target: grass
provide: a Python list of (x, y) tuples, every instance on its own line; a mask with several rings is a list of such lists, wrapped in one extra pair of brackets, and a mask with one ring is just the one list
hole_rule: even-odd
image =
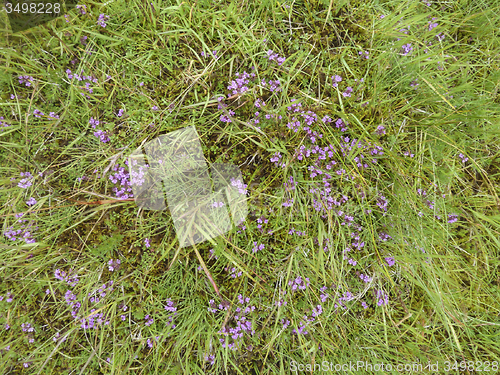
[[(100, 4), (86, 1), (86, 15), (72, 9), (69, 15), (17, 34), (2, 33), (0, 162), (2, 235), (1, 243), (0, 368), (2, 373), (51, 374), (165, 373), (258, 374), (310, 373), (313, 368), (363, 362), (358, 371), (347, 368), (346, 373), (377, 373), (368, 365), (384, 364), (386, 373), (396, 372), (396, 365), (431, 364), (439, 367), (413, 367), (413, 373), (497, 371), (500, 346), (498, 338), (499, 314), (500, 153), (499, 140), (499, 5), (496, 1), (424, 2), (411, 1), (151, 2), (122, 0)], [(124, 200), (113, 189), (122, 187), (108, 179), (133, 151), (146, 142), (186, 126), (196, 126), (207, 161), (238, 164), (248, 190), (249, 215), (244, 223), (222, 236), (181, 249), (169, 211), (141, 210), (131, 198)], [(255, 74), (246, 91), (233, 94), (227, 88), (244, 71)], [(305, 130), (307, 119), (290, 107), (294, 103), (315, 118)], [(281, 65), (268, 58), (268, 49), (287, 59)], [(99, 14), (109, 15), (105, 28), (97, 24)], [(99, 129), (110, 138), (106, 143), (93, 133)], [(77, 81), (76, 74), (95, 77), (95, 81)], [(108, 261), (120, 259), (119, 268), (110, 271)], [(227, 107), (217, 108), (219, 96), (225, 96)], [(259, 109), (254, 104), (259, 97), (267, 104)], [(219, 120), (234, 111), (230, 123)], [(343, 77), (335, 88), (331, 77)], [(94, 329), (81, 326), (93, 319)], [(290, 123), (301, 121), (297, 133)], [(280, 81), (272, 92), (269, 81)], [(100, 121), (94, 130), (88, 121)]]

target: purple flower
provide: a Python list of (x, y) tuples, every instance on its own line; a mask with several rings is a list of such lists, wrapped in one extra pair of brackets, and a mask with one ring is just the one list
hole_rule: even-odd
[(40, 118), (42, 117), (40, 116), (45, 116), (43, 115), (45, 114), (37, 109), (35, 109), (33, 113), (35, 117)]
[(298, 289), (303, 290), (305, 290), (309, 285), (309, 279), (307, 278), (304, 279), (306, 280), (301, 279), (303, 278), (299, 276), (294, 280), (289, 281), (288, 285), (291, 286), (292, 290), (294, 291)]
[(26, 200), (26, 204), (29, 206), (35, 205), (37, 202), (35, 198), (31, 197), (27, 202)]
[(393, 257), (386, 257), (385, 259), (387, 263), (389, 266), (393, 266), (395, 263), (395, 261)]
[(76, 7), (82, 15), (86, 14), (86, 5), (77, 5)]
[(445, 35), (442, 33), (440, 33), (436, 35), (436, 38), (440, 41), (444, 40), (445, 39)]
[(411, 46), (411, 43), (410, 43), (403, 45), (402, 48), (404, 52), (403, 51), (403, 55), (405, 55), (405, 56), (409, 54), (413, 49)]
[(94, 132), (94, 136), (98, 137), (102, 143), (106, 143), (110, 141), (110, 139), (108, 135), (107, 131), (97, 130), (99, 131)]
[(377, 300), (378, 298), (377, 305), (380, 306), (387, 305), (389, 301), (388, 294), (387, 294), (382, 290), (377, 290)]
[(145, 238), (144, 240), (145, 246), (146, 248), (150, 248), (151, 244), (150, 246), (150, 240), (149, 238)]
[(205, 357), (205, 361), (210, 362), (211, 366), (212, 365), (215, 363), (215, 355), (211, 354), (213, 355), (209, 355)]
[(111, 259), (108, 261), (109, 271), (111, 271), (112, 272), (119, 269), (121, 263), (122, 262), (118, 259), (115, 260)]
[(120, 109), (118, 112), (117, 116), (120, 117), (122, 116), (125, 110), (124, 109)]
[(108, 25), (104, 22), (107, 21), (109, 18), (109, 16), (102, 14), (100, 14), (98, 19), (97, 24), (102, 27), (104, 28)]
[(275, 60), (278, 64), (280, 66), (284, 63), (285, 59), (284, 57), (279, 57), (277, 53), (275, 53), (271, 50), (268, 50), (267, 53), (269, 60), (270, 61), (271, 61)]
[(25, 189), (31, 186), (32, 186), (33, 177), (30, 172), (21, 172), (20, 174), (22, 178), (24, 175), (24, 178), (20, 180), (20, 181), (17, 186), (21, 188)]
[(338, 75), (336, 75), (331, 77), (333, 81), (333, 87), (337, 87), (338, 86), (338, 82), (341, 82), (342, 81), (342, 77)]
[(253, 253), (255, 253), (260, 250), (263, 250), (265, 247), (265, 245), (263, 244), (258, 245), (257, 242), (254, 242), (254, 246), (252, 250)]
[(18, 79), (20, 84), (25, 84), (25, 86), (29, 87), (34, 80), (34, 78), (30, 76), (26, 75), (24, 76), (19, 76)]
[(177, 309), (175, 306), (174, 302), (169, 298), (166, 301), (166, 305), (164, 307), (165, 310), (168, 311), (176, 313)]
[(159, 109), (159, 107), (155, 105), (152, 107), (153, 112), (154, 111), (158, 111)]
[(380, 136), (384, 135), (386, 134), (385, 129), (386, 128), (382, 125), (379, 125), (376, 130), (375, 133)]
[(351, 94), (353, 90), (351, 87), (347, 87), (345, 92), (341, 94), (345, 97), (351, 97)]
[(458, 221), (458, 215), (454, 214), (449, 214), (448, 217), (448, 223), (453, 223), (457, 221)]
[(466, 156), (461, 153), (460, 152), (458, 156), (461, 160), (463, 164), (464, 163), (465, 164), (469, 159), (468, 157), (464, 157)]
[(86, 36), (82, 36), (80, 39), (80, 43), (85, 46), (86, 44), (87, 46), (87, 41), (88, 37)]

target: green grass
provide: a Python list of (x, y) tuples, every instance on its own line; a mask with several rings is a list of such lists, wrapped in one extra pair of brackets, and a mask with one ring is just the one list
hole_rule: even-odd
[[(493, 1), (422, 2), (412, 1), (287, 1), (237, 2), (215, 1), (152, 2), (154, 9), (141, 1), (120, 0), (103, 4), (86, 2), (87, 13), (69, 12), (69, 23), (62, 18), (14, 35), (1, 32), (0, 117), (11, 126), (0, 129), (0, 214), (3, 234), (33, 222), (33, 242), (1, 236), (0, 372), (35, 374), (157, 374), (288, 374), (305, 365), (363, 363), (395, 366), (414, 363), (440, 363), (436, 373), (444, 372), (450, 362), (450, 373), (473, 373), (481, 361), (483, 372), (500, 358), (499, 324), (500, 262), (500, 153), (499, 132), (500, 3)], [(117, 200), (109, 177), (137, 147), (158, 136), (188, 126), (196, 126), (208, 161), (238, 164), (248, 187), (249, 213), (245, 225), (195, 247), (180, 248), (169, 211), (140, 210), (133, 200)], [(314, 206), (321, 196), (310, 189), (322, 187), (322, 177), (309, 176), (317, 154), (299, 161), (295, 150), (314, 146), (303, 129), (295, 133), (286, 126), (293, 116), (287, 109), (293, 99), (319, 117), (310, 128), (323, 136), (315, 144), (339, 149), (347, 136), (366, 145), (345, 155), (336, 151), (330, 179), (331, 199), (344, 202), (330, 210), (317, 211)], [(236, 351), (221, 346), (223, 324), (235, 328), (239, 294), (249, 298), (254, 310), (246, 315), (256, 333), (245, 333)], [(226, 86), (242, 71), (255, 72), (256, 80), (240, 97), (226, 101), (235, 113), (233, 122), (221, 122), (216, 97), (230, 94)], [(69, 289), (81, 303), (80, 318), (103, 312), (110, 324), (84, 330), (72, 316), (64, 296)], [(91, 93), (81, 89), (82, 83), (67, 77), (66, 70), (96, 77)], [(205, 266), (230, 309), (209, 313), (210, 300), (222, 303), (205, 271)], [(94, 305), (86, 296), (111, 280), (115, 288)], [(319, 304), (323, 310), (307, 327), (308, 334), (292, 334)], [(79, 280), (73, 287), (55, 277), (55, 270), (74, 271)], [(267, 106), (260, 110), (260, 132), (251, 125), (257, 98), (263, 98)], [(109, 133), (110, 142), (100, 143), (88, 120), (100, 119), (98, 128)], [(310, 281), (306, 289), (294, 291), (288, 284), (299, 276)], [(30, 172), (34, 177), (31, 187), (19, 188), (20, 172)], [(267, 59), (268, 49), (287, 59), (281, 66)], [(357, 166), (361, 154), (378, 160), (365, 169)], [(258, 83), (279, 80), (281, 91), (272, 92)], [(353, 225), (344, 225), (336, 209), (353, 217)], [(281, 153), (284, 169), (269, 161), (277, 151)], [(378, 305), (377, 290), (388, 293), (388, 304)], [(96, 25), (99, 14), (110, 15), (106, 28)], [(120, 269), (108, 271), (108, 260), (121, 259)], [(34, 77), (30, 86), (18, 83), (20, 75)], [(349, 124), (343, 133), (334, 124), (338, 118)], [(282, 185), (292, 176), (297, 185), (293, 191)], [(348, 291), (354, 296), (342, 308), (340, 299)], [(370, 147), (383, 148), (383, 154), (370, 156)], [(265, 113), (281, 115), (282, 119), (263, 120)], [(331, 84), (334, 74), (343, 78), (336, 88)], [(30, 323), (34, 332), (22, 332), (22, 323)], [(410, 42), (413, 50), (404, 56), (402, 47)], [(347, 373), (381, 373), (365, 368)], [(349, 85), (353, 90), (351, 97), (341, 95)], [(362, 282), (360, 274), (372, 276), (372, 282)], [(266, 247), (253, 253), (254, 241)], [(165, 310), (169, 298), (177, 311)], [(391, 236), (386, 242), (379, 239), (381, 231)], [(385, 135), (376, 134), (378, 125), (385, 126)], [(38, 201), (33, 207), (25, 204), (32, 196)], [(329, 125), (320, 121), (325, 115), (334, 120)], [(438, 25), (429, 32), (431, 16)], [(459, 215), (456, 222), (448, 223), (451, 214)], [(393, 257), (396, 265), (390, 266), (385, 258)], [(146, 325), (148, 313), (155, 321)], [(204, 357), (214, 355), (213, 365)], [(282, 205), (293, 197), (290, 208)], [(282, 319), (291, 323), (283, 330)], [(367, 60), (358, 53), (370, 52)], [(34, 110), (46, 115), (35, 118)], [(388, 202), (385, 212), (381, 196)]]

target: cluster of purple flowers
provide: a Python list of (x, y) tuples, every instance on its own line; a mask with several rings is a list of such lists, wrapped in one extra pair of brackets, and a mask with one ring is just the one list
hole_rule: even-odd
[(379, 125), (376, 130), (375, 133), (380, 136), (384, 135), (386, 134), (385, 129), (386, 128), (382, 125)]
[(385, 259), (388, 265), (391, 267), (396, 263), (393, 257), (386, 257)]
[(109, 19), (109, 16), (104, 14), (100, 14), (98, 18), (97, 24), (102, 27), (105, 28), (107, 26), (106, 21), (110, 20)]
[(402, 46), (403, 52), (402, 54), (406, 56), (407, 55), (413, 50), (412, 45), (411, 47), (411, 43), (407, 43), (409, 44), (406, 44)]
[(259, 99), (256, 99), (255, 104), (254, 102), (255, 107), (260, 108), (264, 107), (266, 104), (261, 98), (257, 98)]
[(432, 17), (432, 21), (430, 21), (428, 23), (428, 30), (431, 31), (432, 31), (432, 29), (438, 26), (438, 23), (433, 23), (431, 22), (437, 19), (435, 18), (437, 17)]
[[(4, 121), (1, 121), (5, 119), (4, 118), (3, 116), (0, 116), (0, 130), (4, 130), (2, 128), (6, 127), (10, 127), (11, 125)], [(12, 98), (12, 95), (11, 96)]]
[(285, 57), (279, 57), (279, 55), (271, 50), (269, 50), (268, 49), (267, 54), (269, 61), (276, 61), (280, 67), (285, 61)]
[(284, 163), (280, 163), (282, 156), (280, 152), (275, 152), (275, 153), (270, 159), (271, 162), (275, 164), (275, 166), (284, 168), (287, 165)]
[(461, 160), (464, 165), (465, 163), (470, 159), (461, 153), (459, 153), (458, 156)]
[(111, 271), (112, 272), (119, 269), (121, 263), (122, 262), (118, 259), (115, 260), (111, 259), (108, 261), (109, 271)]
[(351, 97), (351, 94), (353, 90), (351, 87), (347, 87), (345, 92), (344, 92), (341, 94), (345, 97)]
[(93, 88), (92, 90), (91, 85), (92, 83), (96, 83), (98, 82), (97, 78), (94, 77), (90, 75), (87, 76), (83, 75), (83, 71), (82, 69), (81, 74), (73, 74), (71, 70), (67, 68), (66, 72), (68, 79), (72, 79), (75, 78), (80, 82), (88, 81), (86, 82), (85, 82), (84, 86), (77, 86), (80, 90), (85, 91), (79, 93), (81, 94), (79, 95), (87, 97), (89, 100), (90, 98), (91, 97), (83, 92), (91, 93), (89, 94), (93, 93)]
[(264, 87), (266, 87), (268, 83), (269, 85), (269, 90), (272, 92), (277, 92), (281, 91), (280, 85), (280, 81), (278, 80), (274, 80), (276, 81), (269, 80), (267, 83), (263, 78), (261, 81), (261, 85)]
[(367, 51), (359, 51), (358, 54), (362, 56), (360, 57), (364, 57), (365, 59), (369, 59), (369, 52)]
[(454, 223), (458, 221), (458, 215), (454, 214), (449, 214), (448, 217), (448, 223)]
[(159, 341), (160, 337), (161, 336), (155, 336), (154, 341), (150, 338), (147, 339), (147, 343), (146, 343), (149, 348), (153, 348), (154, 344), (155, 343)]
[[(126, 199), (130, 197), (133, 197), (132, 188), (130, 180), (130, 173), (124, 167), (120, 167), (117, 163), (112, 169), (115, 173), (110, 175), (109, 178), (114, 184), (120, 184), (120, 189), (113, 187), (113, 191), (118, 199)], [(128, 161), (125, 161), (125, 164), (128, 164)]]
[(22, 323), (21, 326), (23, 332), (33, 332), (34, 330), (34, 329), (31, 325), (30, 323)]
[(231, 91), (233, 95), (240, 94), (244, 93), (244, 92), (249, 90), (248, 85), (251, 79), (255, 78), (256, 75), (253, 72), (250, 74), (245, 71), (240, 75), (239, 71), (235, 75), (237, 78), (231, 82), (227, 89)]
[(259, 244), (256, 242), (254, 242), (254, 247), (252, 248), (252, 252), (255, 253), (260, 250), (264, 250), (265, 246), (264, 244)]
[(34, 80), (35, 79), (31, 76), (25, 75), (23, 76), (19, 76), (18, 79), (20, 84), (22, 84), (24, 83), (26, 87), (32, 86), (31, 85), (31, 84)]
[(343, 81), (342, 80), (342, 77), (338, 75), (336, 75), (331, 77), (333, 82), (332, 85), (333, 87), (337, 87), (339, 82)]
[[(96, 130), (93, 135), (99, 138), (101, 142), (106, 143), (110, 141), (107, 131), (100, 130)], [(91, 117), (89, 121), (93, 129), (96, 129), (96, 126), (98, 126), (100, 122), (92, 117)]]
[(230, 272), (231, 279), (232, 278), (237, 278), (242, 276), (242, 271), (239, 271), (237, 268), (233, 267), (229, 270), (227, 267), (226, 270)]
[[(227, 348), (235, 351), (243, 342), (244, 333), (251, 336), (255, 334), (252, 323), (247, 317), (246, 315), (256, 310), (255, 306), (248, 304), (250, 300), (248, 297), (244, 298), (240, 293), (238, 296), (238, 304), (241, 305), (236, 308), (234, 318), (235, 327), (230, 327), (227, 325), (223, 326), (221, 330), (217, 332), (225, 337), (220, 339), (223, 348)], [(230, 336), (233, 342), (231, 344), (229, 338)]]
[(86, 5), (77, 5), (76, 8), (77, 9), (79, 10), (79, 13), (83, 15), (86, 14)]
[(292, 291), (296, 291), (297, 289), (304, 290), (309, 286), (309, 278), (305, 278), (304, 281), (301, 276), (299, 276), (294, 280), (290, 280), (288, 284), (291, 287)]
[(247, 190), (247, 185), (242, 182), (241, 180), (232, 178), (231, 179), (230, 181), (232, 186), (237, 188), (240, 194), (244, 194), (246, 195), (248, 191)]
[(361, 279), (362, 280), (366, 283), (372, 282), (373, 278), (368, 276), (369, 275), (360, 274), (359, 276)]
[(32, 174), (29, 172), (22, 172), (21, 171), (20, 176), (25, 178), (21, 179), (17, 185), (19, 187), (25, 189), (31, 186), (32, 186), (33, 178)]
[(74, 287), (79, 281), (78, 277), (75, 275), (73, 275), (73, 270), (71, 269), (67, 274), (64, 270), (56, 269), (54, 273), (55, 278), (61, 281), (65, 281), (70, 286)]
[[(13, 301), (13, 294), (11, 292), (7, 292), (5, 298), (6, 296), (6, 302), (9, 303)], [(1, 302), (4, 298), (4, 296), (0, 296), (0, 300)]]
[(377, 290), (376, 295), (377, 300), (378, 298), (377, 305), (380, 306), (387, 305), (389, 301), (389, 296), (382, 290)]
[[(37, 242), (33, 237), (33, 233), (40, 227), (37, 226), (33, 228), (34, 223), (32, 221), (27, 224), (23, 224), (19, 229), (15, 230), (13, 226), (8, 227), (4, 234), (6, 237), (12, 241), (23, 239), (28, 244)], [(25, 219), (20, 219), (25, 213), (20, 213), (15, 215), (18, 223), (25, 223), (28, 221)]]
[(346, 290), (342, 296), (337, 299), (338, 304), (336, 303), (334, 304), (334, 308), (337, 309), (338, 307), (342, 307), (343, 309), (347, 309), (347, 307), (344, 303), (344, 301), (346, 302), (350, 301), (354, 299), (354, 295), (351, 292), (347, 291)]

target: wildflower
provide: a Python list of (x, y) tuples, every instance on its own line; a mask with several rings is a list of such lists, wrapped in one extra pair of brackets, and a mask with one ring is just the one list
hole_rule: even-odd
[[(432, 21), (429, 21), (428, 23), (429, 25), (427, 26), (429, 26), (428, 30), (430, 31), (434, 28), (438, 26), (438, 23), (432, 23)], [(434, 20), (437, 18), (433, 17), (432, 20)]]
[(120, 109), (118, 112), (117, 116), (120, 117), (122, 116), (125, 110), (124, 109)]
[(404, 52), (403, 55), (405, 55), (405, 56), (409, 54), (413, 49), (411, 46), (411, 43), (409, 43), (404, 45), (403, 44), (402, 48)]
[(45, 114), (37, 109), (35, 109), (33, 113), (35, 117), (40, 118), (42, 117), (40, 116), (45, 116), (43, 115)]
[(457, 221), (458, 221), (458, 215), (454, 214), (449, 214), (448, 217), (448, 223), (453, 223)]
[(351, 87), (347, 87), (345, 92), (341, 94), (345, 97), (351, 97), (351, 94), (353, 90)]
[(152, 107), (153, 112), (154, 111), (158, 111), (159, 109), (159, 107), (155, 105)]
[(342, 81), (342, 77), (338, 75), (336, 75), (331, 77), (333, 81), (333, 87), (337, 87), (338, 86), (338, 82), (341, 82)]
[(94, 132), (94, 136), (98, 137), (102, 143), (106, 143), (110, 141), (110, 139), (108, 135), (107, 131), (97, 130), (99, 131)]
[(280, 66), (284, 63), (285, 59), (284, 57), (279, 57), (278, 54), (274, 53), (272, 50), (268, 50), (267, 53), (269, 60), (270, 61), (271, 61), (275, 60), (278, 64)]
[(379, 125), (376, 130), (375, 133), (380, 136), (384, 135), (386, 134), (385, 129), (386, 128), (382, 125)]
[(440, 41), (444, 40), (445, 39), (445, 35), (442, 33), (440, 33), (436, 35), (436, 38)]
[(393, 257), (386, 257), (385, 259), (387, 263), (389, 266), (393, 266), (395, 263), (395, 261)]
[(150, 244), (150, 240), (149, 238), (145, 238), (144, 241), (146, 249), (147, 247), (148, 249), (151, 245)]
[(32, 186), (32, 181), (33, 177), (30, 172), (22, 172), (20, 173), (21, 177), (26, 177), (22, 179), (21, 179), (17, 186), (21, 188), (25, 189), (31, 186)]
[(115, 260), (111, 259), (108, 261), (109, 271), (111, 271), (112, 272), (118, 269), (119, 269), (121, 263), (122, 262), (118, 259)]
[(253, 253), (255, 253), (260, 250), (262, 250), (266, 247), (265, 246), (264, 244), (257, 245), (257, 242), (254, 242), (254, 246), (252, 250)]
[(80, 43), (85, 46), (86, 44), (87, 46), (87, 41), (88, 37), (86, 36), (82, 36), (80, 39)]
[(18, 79), (20, 84), (22, 84), (24, 83), (26, 87), (32, 86), (31, 85), (31, 84), (34, 80), (34, 78), (30, 76), (26, 75), (22, 76), (19, 76)]
[(466, 156), (461, 153), (458, 154), (460, 155), (458, 155), (462, 162), (463, 163), (465, 164), (469, 159), (468, 157), (464, 157)]
[(377, 305), (380, 306), (387, 305), (389, 301), (388, 296), (383, 290), (377, 290), (377, 299), (378, 297)]
[(213, 355), (210, 355), (205, 357), (205, 361), (209, 362), (212, 366), (215, 362), (215, 355), (211, 354)]
[(109, 16), (102, 14), (100, 14), (98, 19), (97, 24), (102, 27), (104, 28), (108, 25), (104, 22), (107, 21), (109, 18)]
[(27, 202), (26, 200), (26, 204), (29, 206), (35, 205), (37, 202), (35, 198), (31, 197)]
[(82, 15), (86, 14), (86, 5), (77, 5), (76, 7)]

